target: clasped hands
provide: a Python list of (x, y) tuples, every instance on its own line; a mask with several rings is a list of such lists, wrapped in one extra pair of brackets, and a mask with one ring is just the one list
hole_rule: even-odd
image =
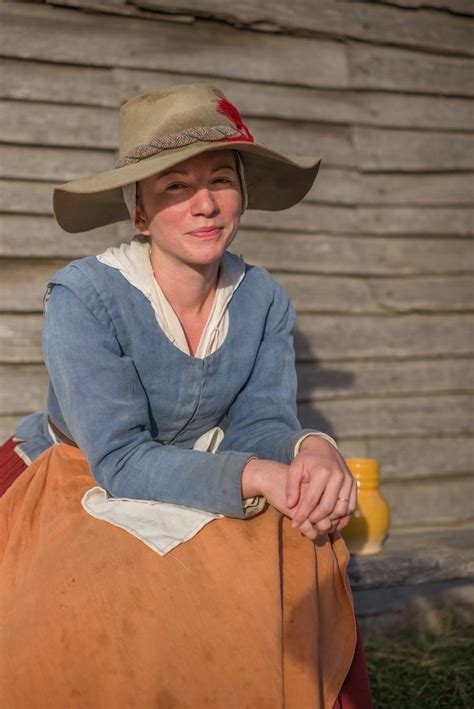
[(244, 497), (264, 495), (269, 503), (292, 520), (292, 526), (297, 527), (304, 536), (314, 540), (320, 535), (342, 529), (348, 524), (357, 504), (357, 485), (342, 456), (325, 438), (310, 435), (302, 442), (299, 453), (289, 465), (268, 460), (252, 459), (245, 466), (242, 478), (242, 492)]

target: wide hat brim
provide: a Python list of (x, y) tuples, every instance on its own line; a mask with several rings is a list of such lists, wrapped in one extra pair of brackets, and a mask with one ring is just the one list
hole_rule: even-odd
[(259, 143), (238, 140), (230, 142), (195, 142), (184, 147), (169, 149), (135, 163), (59, 185), (53, 191), (53, 209), (58, 224), (68, 233), (80, 233), (99, 227), (131, 219), (123, 197), (122, 187), (163, 171), (195, 155), (215, 150), (230, 149), (238, 150), (243, 161), (248, 195), (248, 209), (276, 211), (290, 208), (302, 200), (312, 187), (320, 168), (321, 158), (284, 154), (274, 151)]

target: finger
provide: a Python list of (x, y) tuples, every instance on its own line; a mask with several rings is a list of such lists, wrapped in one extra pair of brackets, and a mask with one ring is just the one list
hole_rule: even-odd
[(334, 471), (331, 476), (321, 497), (318, 503), (308, 515), (311, 522), (314, 524), (320, 520), (335, 514), (335, 509), (339, 492), (344, 481), (344, 476), (341, 470), (339, 475)]
[(318, 531), (308, 520), (304, 520), (302, 524), (299, 526), (299, 530), (303, 535), (312, 540), (316, 539), (318, 535)]
[(348, 510), (348, 514), (352, 514), (356, 511), (358, 503), (358, 487), (356, 479), (354, 478), (350, 496), (350, 502)]
[(334, 525), (334, 522), (328, 518), (319, 521), (315, 526), (319, 534), (326, 534), (331, 532)]
[(301, 469), (295, 465), (290, 465), (288, 472), (286, 487), (286, 503), (288, 508), (294, 507), (297, 503), (300, 497), (301, 473)]
[(297, 526), (302, 524), (307, 519), (318, 504), (326, 485), (326, 476), (314, 479), (310, 483), (306, 485), (306, 489), (300, 491), (300, 500), (297, 508), (293, 516), (292, 526)]
[(355, 479), (351, 476), (347, 476), (337, 496), (336, 503), (333, 511), (330, 516), (332, 517), (341, 517), (350, 514), (352, 488), (355, 483)]

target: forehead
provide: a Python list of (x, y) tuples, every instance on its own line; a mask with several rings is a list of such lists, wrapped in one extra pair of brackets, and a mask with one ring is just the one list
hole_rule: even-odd
[(155, 177), (164, 176), (169, 173), (170, 174), (181, 171), (186, 172), (198, 168), (214, 168), (227, 166), (236, 169), (236, 159), (233, 150), (218, 150), (214, 151), (205, 152), (183, 161), (164, 171), (155, 175)]

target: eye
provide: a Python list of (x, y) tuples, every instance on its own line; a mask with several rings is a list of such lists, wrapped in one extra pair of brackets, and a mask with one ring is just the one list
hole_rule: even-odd
[(174, 190), (181, 188), (181, 187), (185, 187), (187, 186), (183, 183), (176, 182), (178, 183), (173, 183), (169, 185), (166, 189), (169, 190), (176, 191)]
[(221, 182), (230, 184), (232, 181), (228, 178), (222, 177), (214, 179), (214, 182)]

